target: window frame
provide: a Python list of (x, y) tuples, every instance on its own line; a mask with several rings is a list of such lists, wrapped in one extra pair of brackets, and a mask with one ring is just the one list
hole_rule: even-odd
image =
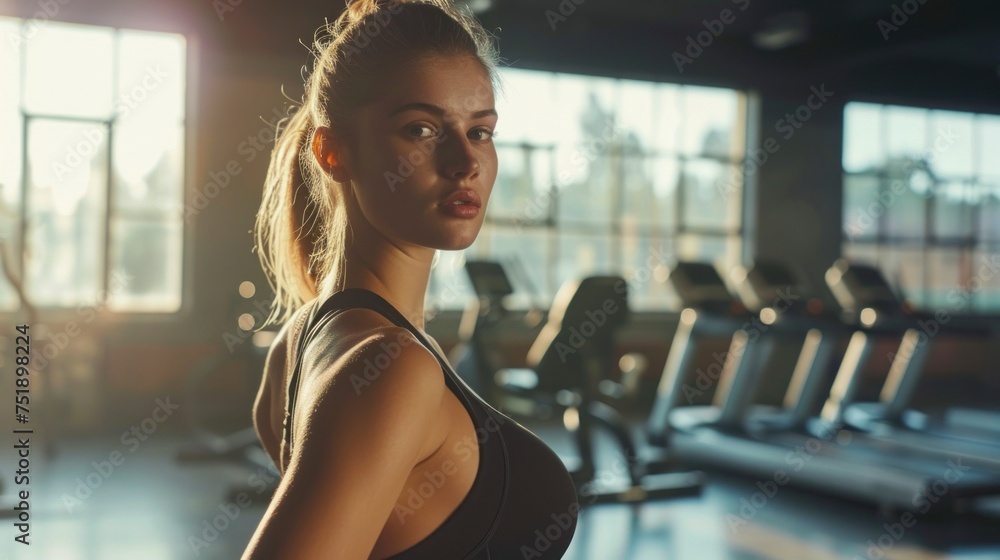
[[(990, 189), (990, 176), (984, 175), (978, 159), (982, 140), (981, 119), (1000, 117), (1000, 113), (962, 110), (945, 107), (931, 107), (857, 99), (852, 99), (845, 104), (843, 129), (844, 157), (841, 162), (844, 209), (841, 231), (843, 255), (863, 253), (874, 255), (874, 261), (864, 260), (879, 267), (897, 290), (916, 292), (904, 295), (919, 308), (941, 308), (939, 292), (949, 294), (970, 284), (977, 275), (980, 254), (1000, 254), (1000, 239), (988, 239), (982, 235), (983, 204), (971, 197), (966, 199), (965, 206), (969, 214), (970, 223), (967, 235), (940, 234), (937, 229), (939, 198), (944, 186), (961, 183), (970, 194), (976, 191), (983, 197), (994, 196), (1000, 205), (1000, 180)], [(936, 113), (959, 113), (967, 116), (972, 120), (970, 144), (971, 170), (969, 176), (944, 175), (936, 177), (931, 166), (929, 194), (922, 198), (923, 229), (920, 236), (895, 235), (887, 231), (887, 218), (891, 204), (883, 204), (877, 197), (887, 201), (895, 178), (886, 165), (892, 158), (887, 149), (889, 134), (886, 112), (895, 108), (922, 111), (926, 125), (924, 149), (919, 155), (925, 159), (936, 147), (936, 135), (931, 124)], [(882, 132), (878, 137), (883, 156), (881, 167), (862, 170), (848, 170), (847, 161), (849, 135), (847, 113), (851, 104), (869, 106), (869, 110), (878, 112), (877, 128)], [(868, 235), (854, 236), (849, 231), (857, 209), (848, 206), (847, 195), (848, 181), (859, 178), (874, 180), (878, 193), (869, 193), (867, 209), (877, 202), (886, 208), (876, 217), (874, 230)], [(929, 262), (929, 255), (950, 251), (964, 267), (956, 273), (960, 278), (970, 279), (942, 292), (932, 289), (933, 266)], [(897, 285), (895, 271), (885, 270), (887, 260), (897, 261), (896, 253), (920, 251), (919, 287)], [(998, 290), (980, 289), (970, 294), (961, 306), (947, 308), (953, 312), (978, 314), (996, 312), (1000, 307), (981, 303)]]
[[(49, 25), (49, 21), (40, 21), (9, 15), (1, 15), (3, 19), (15, 22), (23, 41), (17, 49), (19, 81), (18, 114), (21, 128), (18, 139), (22, 148), (19, 182), (14, 185), (18, 191), (17, 216), (7, 250), (16, 276), (26, 283), (27, 263), (26, 248), (29, 242), (28, 212), (30, 203), (29, 150), (29, 128), (33, 120), (86, 123), (104, 127), (106, 132), (107, 155), (105, 163), (108, 172), (103, 185), (104, 220), (101, 226), (101, 242), (96, 249), (102, 261), (99, 289), (91, 297), (69, 304), (31, 303), (37, 314), (44, 317), (46, 322), (63, 323), (81, 322), (114, 323), (117, 316), (139, 324), (161, 324), (192, 316), (193, 304), (191, 295), (193, 227), (183, 216), (188, 194), (188, 181), (193, 175), (194, 160), (191, 156), (195, 132), (191, 124), (194, 119), (192, 96), (195, 84), (194, 76), (199, 45), (196, 37), (177, 29), (150, 29), (145, 27), (115, 24), (104, 25), (52, 20), (54, 24), (106, 30), (112, 39), (112, 87), (115, 96), (111, 114), (106, 118), (77, 116), (66, 113), (28, 112), (24, 102), (27, 51), (24, 47), (32, 38), (24, 39), (26, 30)], [(177, 170), (179, 185), (176, 194), (176, 210), (167, 208), (139, 210), (135, 208), (118, 208), (115, 202), (114, 145), (115, 123), (124, 117), (118, 105), (118, 88), (121, 77), (118, 63), (122, 36), (127, 33), (179, 36), (182, 41), (183, 82), (180, 119), (170, 125), (178, 127), (182, 162)], [(112, 264), (113, 231), (117, 222), (141, 214), (158, 215), (157, 224), (167, 225), (176, 224), (179, 229), (179, 256), (175, 263), (179, 284), (177, 308), (169, 310), (148, 310), (141, 306), (119, 307), (112, 304), (109, 297), (113, 284), (120, 278)], [(25, 319), (26, 309), (15, 296), (12, 307), (0, 307), (0, 316), (13, 320)]]
[[(750, 111), (757, 106), (756, 93), (747, 89), (647, 80), (650, 87), (676, 87), (678, 106), (682, 108), (686, 88), (723, 90), (735, 95), (735, 128), (729, 132), (735, 135), (728, 154), (697, 153), (687, 154), (679, 139), (670, 151), (659, 147), (634, 149), (619, 142), (611, 143), (607, 156), (611, 163), (612, 182), (607, 221), (566, 221), (560, 219), (556, 151), (560, 149), (579, 150), (580, 146), (540, 142), (503, 140), (503, 120), (498, 125), (497, 150), (524, 150), (529, 161), (537, 152), (548, 153), (551, 178), (548, 191), (538, 195), (548, 201), (541, 216), (527, 218), (524, 211), (501, 216), (488, 212), (476, 243), (464, 252), (464, 258), (501, 260), (506, 266), (516, 288), (521, 282), (508, 263), (509, 257), (494, 257), (491, 248), (495, 228), (517, 228), (531, 231), (547, 240), (543, 277), (545, 286), (535, 286), (536, 294), (526, 294), (530, 302), (539, 303), (554, 296), (561, 283), (558, 277), (561, 234), (577, 235), (592, 233), (600, 227), (600, 235), (608, 237), (610, 261), (597, 268), (596, 275), (602, 270), (623, 270), (635, 267), (634, 263), (624, 263), (626, 243), (662, 242), (675, 260), (681, 254), (680, 245), (686, 240), (697, 239), (699, 243), (720, 242), (724, 247), (722, 256), (712, 260), (736, 265), (750, 250), (748, 236), (752, 224), (749, 220), (755, 177), (746, 172), (747, 153), (757, 141), (754, 134), (756, 123)], [(624, 178), (627, 158), (638, 158), (650, 169), (660, 157), (675, 162), (677, 167), (676, 185), (672, 194), (672, 223), (665, 227), (659, 222), (627, 226), (625, 218), (627, 184)], [(729, 192), (724, 196), (739, 196), (738, 200), (726, 205), (727, 221), (736, 224), (731, 227), (708, 227), (691, 224), (684, 214), (685, 195), (696, 186), (684, 180), (687, 167), (700, 160), (731, 167), (732, 177), (739, 180), (738, 192)], [(633, 297), (633, 310), (658, 312), (669, 310), (673, 301), (666, 297), (660, 306), (660, 294), (650, 301)], [(601, 86), (614, 85), (616, 100), (621, 97), (621, 83), (625, 78), (565, 73), (571, 77), (609, 80)], [(433, 275), (428, 287), (427, 300), (433, 306), (441, 303)], [(456, 302), (450, 299), (438, 311), (457, 310)], [(540, 70), (552, 78), (564, 73)], [(716, 179), (716, 191), (720, 192), (719, 183), (725, 179)], [(469, 294), (471, 290), (466, 279), (462, 279)], [(676, 125), (679, 132), (684, 125), (683, 121)], [(632, 275), (621, 273), (627, 280)], [(670, 110), (657, 106), (656, 110)], [(464, 270), (454, 274), (464, 275)]]

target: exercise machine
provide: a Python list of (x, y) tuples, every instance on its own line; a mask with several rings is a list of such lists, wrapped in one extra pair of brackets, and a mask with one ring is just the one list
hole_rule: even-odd
[[(822, 347), (823, 336), (836, 338), (844, 333), (843, 325), (826, 317), (810, 318), (808, 313), (794, 314), (768, 306), (757, 313), (762, 327), (741, 328), (733, 335), (730, 354), (723, 367), (713, 404), (715, 412), (687, 416), (679, 401), (689, 373), (684, 367), (665, 367), (657, 395), (658, 415), (650, 419), (651, 442), (663, 444), (663, 433), (677, 458), (694, 466), (729, 470), (780, 485), (788, 484), (877, 505), (888, 510), (908, 510), (925, 503), (932, 508), (961, 510), (978, 498), (1000, 494), (1000, 475), (964, 465), (958, 479), (949, 478), (946, 492), (938, 493), (935, 485), (952, 468), (944, 458), (829, 424), (822, 433), (812, 431), (817, 425), (807, 412), (823, 389), (824, 357), (830, 357), (830, 346)], [(780, 332), (788, 334), (802, 332), (805, 342), (790, 383), (797, 387), (790, 400), (794, 406), (781, 416), (765, 413), (762, 419), (752, 404), (752, 395), (764, 373), (759, 367), (762, 342)], [(711, 274), (703, 264), (679, 262), (671, 272), (672, 283), (680, 280), (680, 293), (716, 294), (715, 309), (734, 306), (734, 298), (718, 273)], [(760, 290), (775, 276), (791, 278), (791, 274), (760, 273), (750, 266), (748, 290)], [(697, 337), (675, 338), (670, 353), (691, 354), (687, 345), (697, 343)], [(797, 283), (770, 288), (790, 290), (806, 300), (812, 299), (805, 284)], [(711, 310), (686, 308), (681, 316), (703, 321)], [(665, 420), (670, 426), (652, 424)]]
[[(579, 464), (569, 468), (584, 503), (633, 503), (654, 499), (697, 495), (702, 489), (702, 475), (698, 472), (659, 472), (665, 463), (658, 463), (655, 470), (640, 452), (634, 440), (629, 422), (614, 408), (598, 399), (599, 385), (618, 364), (614, 357), (615, 335), (629, 317), (628, 284), (620, 276), (593, 276), (578, 280), (569, 280), (562, 285), (553, 302), (546, 322), (526, 357), (529, 368), (505, 368), (497, 372), (497, 386), (503, 391), (536, 401), (542, 406), (563, 411), (563, 426), (572, 433), (578, 453)], [(596, 427), (604, 428), (612, 435), (626, 463), (628, 482), (604, 481), (596, 467), (594, 441)]]
[(878, 327), (881, 333), (900, 339), (900, 344), (892, 359), (877, 402), (858, 402), (857, 396), (865, 364), (869, 361), (876, 336), (865, 330), (854, 331), (822, 414), (822, 418), (828, 423), (843, 423), (855, 429), (870, 432), (873, 436), (918, 449), (949, 456), (960, 457), (982, 467), (1000, 471), (1000, 419), (991, 425), (988, 421), (976, 427), (949, 426), (944, 422), (936, 421), (926, 414), (909, 408), (935, 337), (941, 336), (987, 338), (993, 335), (991, 330), (956, 324), (953, 318), (943, 321), (938, 318), (911, 312), (905, 309), (880, 271), (872, 266), (839, 260), (827, 271), (826, 280), (845, 312), (856, 314), (868, 327)]
[(497, 398), (494, 381), (494, 376), (498, 368), (495, 360), (491, 356), (490, 344), (498, 324), (510, 314), (503, 299), (515, 292), (503, 267), (499, 262), (491, 261), (470, 260), (466, 262), (465, 269), (476, 296), (466, 307), (463, 313), (459, 329), (460, 343), (450, 352), (449, 360), (460, 377), (478, 394), (486, 401), (495, 404)]

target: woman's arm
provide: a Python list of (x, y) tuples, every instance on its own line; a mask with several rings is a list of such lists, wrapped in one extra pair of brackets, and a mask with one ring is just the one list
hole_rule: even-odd
[[(414, 465), (425, 458), (440, 444), (439, 430), (432, 429), (446, 389), (438, 359), (418, 343), (399, 345), (400, 335), (413, 337), (404, 328), (383, 328), (324, 369), (303, 379), (293, 426), (293, 452), (290, 463), (263, 518), (243, 556), (243, 560), (318, 559), (367, 560)], [(368, 364), (382, 364), (389, 363), (374, 375)], [(399, 349), (395, 356), (385, 348)]]

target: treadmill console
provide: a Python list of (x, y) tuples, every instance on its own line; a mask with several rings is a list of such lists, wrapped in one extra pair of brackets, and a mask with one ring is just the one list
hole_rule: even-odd
[(746, 280), (739, 285), (743, 291), (748, 304), (752, 302), (755, 309), (761, 309), (789, 299), (790, 294), (804, 300), (808, 291), (802, 284), (790, 268), (782, 263), (763, 260), (757, 260), (747, 272)]
[(716, 269), (712, 264), (699, 262), (678, 261), (670, 273), (668, 279), (685, 307), (718, 310), (731, 310), (735, 299)]
[(473, 260), (466, 262), (465, 268), (474, 290), (478, 296), (493, 299), (498, 299), (513, 293), (513, 288), (501, 264), (494, 261), (481, 261)]
[(850, 311), (858, 311), (865, 308), (872, 308), (879, 311), (895, 313), (901, 311), (902, 305), (891, 287), (879, 269), (873, 266), (849, 262), (844, 259), (839, 259), (827, 272), (826, 279), (833, 293), (841, 307)]

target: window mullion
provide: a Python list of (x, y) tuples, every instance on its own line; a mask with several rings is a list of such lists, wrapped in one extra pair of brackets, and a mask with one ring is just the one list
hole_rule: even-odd
[(121, 88), (120, 44), (121, 40), (121, 29), (115, 29), (112, 44), (112, 75), (113, 85), (111, 93), (112, 113), (107, 124), (107, 163), (105, 220), (103, 236), (102, 261), (101, 265), (103, 294), (110, 294), (110, 280), (112, 231), (115, 214), (115, 206), (113, 202), (115, 198), (114, 181), (115, 172), (113, 155), (115, 143), (115, 124), (118, 117), (116, 113), (117, 107), (115, 99)]
[[(28, 185), (29, 181), (29, 160), (28, 139), (29, 119), (22, 106), (21, 110), (22, 130), (21, 136), (22, 148), (21, 181), (20, 214), (17, 240), (19, 275), (25, 297), (29, 297), (31, 283), (27, 276), (28, 269), (26, 257), (28, 253), (28, 241), (27, 237), (28, 219), (30, 210)], [(19, 300), (18, 309), (22, 306)], [(34, 317), (28, 319), (34, 322)], [(23, 77), (23, 63), (22, 65), (22, 79)]]
[(108, 146), (106, 158), (107, 172), (106, 180), (105, 215), (103, 235), (102, 261), (101, 265), (102, 275), (102, 294), (109, 294), (110, 280), (110, 261), (112, 224), (114, 217), (114, 173), (112, 156), (114, 143), (114, 131), (113, 120), (106, 123), (107, 129)]
[[(26, 259), (28, 245), (27, 234), (29, 204), (28, 195), (29, 191), (28, 186), (29, 178), (28, 169), (29, 155), (27, 138), (28, 130), (28, 118), (25, 110), (24, 95), (27, 79), (26, 65), (27, 61), (27, 48), (21, 48), (19, 54), (20, 59), (19, 70), (19, 83), (18, 102), (21, 118), (22, 128), (20, 141), (22, 145), (21, 180), (20, 214), (18, 228), (18, 237), (17, 241), (19, 274), (25, 299), (29, 296), (30, 289), (27, 274), (27, 263)], [(26, 20), (21, 20), (19, 32), (23, 38), (27, 23)], [(17, 307), (22, 308), (20, 300)], [(34, 321), (34, 317), (28, 319)]]

